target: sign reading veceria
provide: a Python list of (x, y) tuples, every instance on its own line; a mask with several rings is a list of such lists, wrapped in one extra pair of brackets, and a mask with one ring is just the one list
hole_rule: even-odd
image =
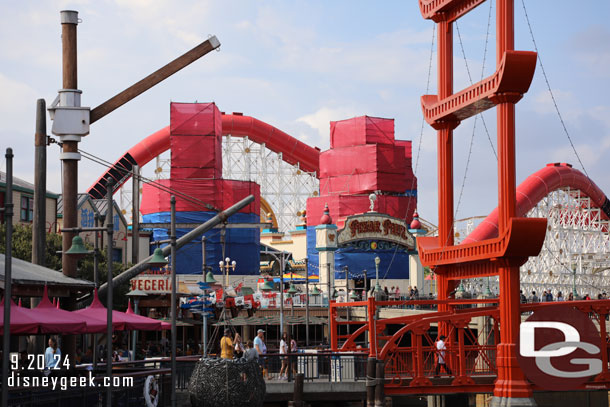
[(338, 232), (338, 244), (341, 245), (355, 241), (366, 240), (383, 240), (392, 242), (406, 247), (413, 250), (415, 244), (413, 236), (408, 231), (406, 221), (381, 214), (373, 213), (347, 217), (344, 228)]
[(140, 290), (145, 292), (148, 294), (166, 294), (171, 292), (171, 279), (167, 276), (151, 276), (147, 275), (145, 276), (139, 276), (130, 280), (131, 286), (131, 290)]

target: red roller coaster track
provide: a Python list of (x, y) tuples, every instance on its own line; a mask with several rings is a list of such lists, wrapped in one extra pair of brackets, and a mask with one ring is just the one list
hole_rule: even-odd
[[(301, 142), (284, 132), (264, 122), (252, 117), (235, 113), (222, 115), (222, 126), (223, 136), (228, 134), (239, 137), (247, 137), (256, 143), (263, 144), (269, 149), (277, 153), (282, 153), (282, 159), (290, 164), (299, 166), (303, 171), (319, 173), (319, 150)], [(91, 197), (100, 199), (104, 197), (106, 190), (104, 180), (111, 175), (115, 181), (115, 191), (130, 178), (132, 167), (136, 165), (143, 166), (170, 148), (170, 128), (167, 126), (144, 139), (130, 149), (89, 188), (88, 192)]]
[[(531, 175), (517, 187), (516, 217), (523, 217), (541, 200), (555, 190), (568, 187), (579, 190), (590, 198), (595, 206), (599, 207), (602, 211), (602, 216), (606, 219), (610, 219), (610, 201), (599, 187), (589, 178), (580, 171), (571, 167), (571, 165), (563, 163), (550, 164)], [(498, 236), (498, 209), (496, 208), (468, 235), (461, 244), (467, 244), (493, 238)]]

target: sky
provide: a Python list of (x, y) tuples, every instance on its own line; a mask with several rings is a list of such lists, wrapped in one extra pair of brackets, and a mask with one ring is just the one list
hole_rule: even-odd
[[(215, 34), (221, 43), (220, 51), (209, 54), (92, 125), (90, 134), (82, 140), (79, 148), (113, 162), (142, 139), (169, 124), (169, 102), (215, 102), (223, 112), (242, 112), (264, 121), (309, 144), (325, 150), (329, 148), (329, 122), (362, 115), (395, 118), (396, 138), (412, 140), (418, 186), (419, 215), (435, 224), (437, 220), (436, 132), (423, 123), (419, 97), (426, 93), (434, 23), (421, 17), (417, 1), (354, 1), (121, 0), (29, 0), (0, 2), (0, 136), (2, 151), (11, 146), (15, 154), (14, 174), (33, 183), (34, 173), (35, 100), (43, 97), (49, 106), (61, 85), (61, 42), (60, 9), (78, 10), (82, 22), (78, 27), (78, 74), (83, 106), (94, 107)], [(586, 172), (606, 193), (610, 193), (607, 161), (610, 157), (610, 100), (610, 30), (606, 24), (610, 3), (605, 0), (589, 0), (584, 7), (577, 2), (550, 0), (524, 0), (541, 61), (566, 127)], [(495, 109), (483, 114), (488, 133), (479, 119), (463, 121), (454, 134), (454, 174), (456, 219), (488, 214), (497, 204), (495, 144)], [(517, 184), (549, 162), (567, 162), (583, 170), (560, 122), (539, 64), (529, 91), (517, 106)], [(458, 22), (454, 35), (455, 92), (469, 85), (467, 65), (474, 82), (495, 71), (495, 2), (487, 1)], [(516, 50), (535, 50), (521, 0), (515, 0)], [(59, 147), (51, 145), (48, 151), (48, 190), (61, 193)], [(83, 159), (79, 164), (79, 190), (84, 192), (104, 172), (104, 167)], [(434, 51), (428, 94), (436, 93), (436, 55)], [(488, 26), (490, 6), (493, 14)]]

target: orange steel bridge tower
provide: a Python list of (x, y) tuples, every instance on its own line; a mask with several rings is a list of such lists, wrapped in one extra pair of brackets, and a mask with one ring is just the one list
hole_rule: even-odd
[[(527, 405), (533, 394), (516, 360), (516, 344), (520, 325), (519, 268), (528, 258), (539, 253), (545, 237), (546, 219), (515, 217), (516, 189), (515, 162), (515, 105), (528, 89), (534, 74), (537, 58), (536, 52), (514, 51), (514, 0), (497, 0), (496, 27), (496, 70), (494, 74), (457, 93), (453, 92), (453, 22), (481, 4), (485, 0), (419, 0), (422, 17), (435, 21), (438, 29), (438, 95), (424, 95), (421, 100), (425, 119), (437, 132), (438, 158), (438, 237), (422, 237), (417, 239), (422, 265), (431, 267), (437, 275), (438, 300), (447, 299), (461, 279), (500, 275), (500, 314), (501, 327), (497, 358), (498, 373), (492, 405)], [(453, 130), (464, 120), (492, 107), (497, 108), (498, 182), (498, 207), (499, 211), (498, 236), (488, 240), (455, 246), (453, 241), (454, 207), (453, 178)], [(439, 305), (439, 311), (447, 310), (447, 305)], [(442, 333), (447, 328), (440, 325), (439, 329)]]

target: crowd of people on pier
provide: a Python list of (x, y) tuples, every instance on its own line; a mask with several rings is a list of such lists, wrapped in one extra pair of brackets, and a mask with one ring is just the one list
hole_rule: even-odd
[[(563, 301), (586, 300), (592, 300), (592, 297), (587, 293), (582, 296), (575, 296), (571, 291), (566, 297), (561, 291), (557, 291), (555, 296), (553, 295), (553, 291), (550, 289), (542, 291), (544, 292), (539, 295), (536, 291), (532, 291), (528, 297), (521, 289), (520, 292), (521, 303), (533, 303), (544, 302)], [(609, 299), (606, 292), (602, 292), (598, 294), (596, 299), (601, 300)]]

